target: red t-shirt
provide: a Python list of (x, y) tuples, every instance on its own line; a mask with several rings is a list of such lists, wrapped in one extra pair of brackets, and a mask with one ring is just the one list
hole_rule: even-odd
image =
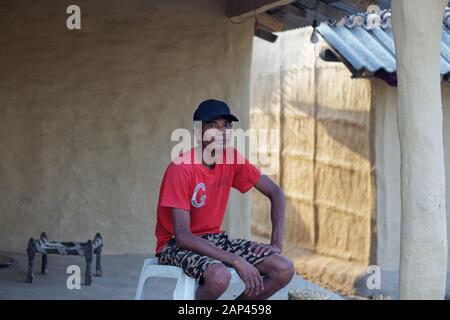
[(190, 229), (193, 234), (198, 235), (222, 232), (221, 227), (231, 187), (244, 193), (251, 189), (257, 182), (260, 176), (260, 171), (243, 156), (233, 148), (229, 148), (226, 152), (232, 152), (235, 160), (233, 163), (225, 162), (221, 164), (216, 164), (214, 169), (210, 169), (198, 161), (194, 163), (194, 159), (199, 159), (194, 148), (185, 153), (170, 163), (164, 174), (160, 189), (157, 211), (156, 237), (157, 241), (156, 254), (160, 253), (163, 247), (174, 234), (171, 209), (175, 208), (190, 211)]

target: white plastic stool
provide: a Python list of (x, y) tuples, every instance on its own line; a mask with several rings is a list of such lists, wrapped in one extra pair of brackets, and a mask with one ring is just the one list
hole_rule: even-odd
[[(157, 258), (145, 259), (136, 291), (135, 300), (143, 300), (143, 290), (146, 280), (151, 277), (174, 278), (178, 278), (177, 284), (173, 294), (173, 300), (195, 300), (195, 292), (198, 286), (197, 281), (185, 274), (181, 268), (173, 266), (159, 265)], [(234, 268), (228, 268), (232, 275), (230, 283), (235, 283), (242, 282)]]

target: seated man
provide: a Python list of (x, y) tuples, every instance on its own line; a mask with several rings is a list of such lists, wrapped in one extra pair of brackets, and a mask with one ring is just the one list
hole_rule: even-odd
[[(233, 148), (227, 147), (233, 122), (238, 120), (223, 101), (207, 100), (200, 104), (194, 114), (193, 120), (202, 122), (202, 137), (213, 131), (209, 139), (203, 139), (200, 147), (192, 149), (171, 162), (167, 168), (161, 184), (157, 213), (156, 237), (157, 241), (156, 255), (160, 264), (177, 266), (182, 268), (186, 274), (198, 280), (199, 286), (196, 292), (196, 299), (218, 299), (227, 288), (231, 277), (227, 267), (233, 266), (245, 284), (245, 290), (237, 299), (267, 299), (290, 282), (295, 272), (293, 264), (288, 258), (281, 256), (283, 242), (285, 201), (283, 192), (269, 177), (262, 175), (259, 170)], [(268, 197), (271, 203), (272, 235), (270, 244), (263, 244), (241, 239), (231, 239), (220, 228), (224, 215), (231, 187), (245, 193), (254, 187), (263, 194)], [(210, 158), (205, 157), (205, 150), (210, 149), (212, 142), (214, 147), (210, 153)], [(227, 155), (232, 154), (232, 162)]]

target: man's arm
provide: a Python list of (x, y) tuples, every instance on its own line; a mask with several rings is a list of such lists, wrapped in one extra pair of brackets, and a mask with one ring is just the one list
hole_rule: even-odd
[(266, 196), (270, 200), (271, 206), (272, 235), (271, 238), (271, 246), (260, 246), (254, 247), (255, 253), (259, 256), (267, 252), (274, 251), (277, 253), (281, 253), (283, 245), (285, 226), (285, 197), (281, 188), (266, 175), (261, 175), (255, 187), (259, 191)]
[(188, 211), (172, 208), (172, 215), (175, 235), (175, 239), (177, 247), (198, 253), (218, 260), (228, 264), (234, 267), (245, 284), (246, 288), (245, 292), (250, 295), (254, 292), (257, 294), (264, 290), (263, 280), (258, 270), (242, 258), (239, 256), (221, 249), (208, 242), (208, 241), (192, 234), (190, 230), (190, 216)]

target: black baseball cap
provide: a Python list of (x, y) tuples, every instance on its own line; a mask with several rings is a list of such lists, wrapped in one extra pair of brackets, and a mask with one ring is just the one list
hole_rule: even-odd
[(193, 118), (194, 121), (210, 122), (214, 120), (219, 117), (223, 117), (232, 121), (239, 121), (237, 117), (230, 112), (230, 109), (226, 103), (222, 101), (211, 99), (201, 102), (194, 113)]

